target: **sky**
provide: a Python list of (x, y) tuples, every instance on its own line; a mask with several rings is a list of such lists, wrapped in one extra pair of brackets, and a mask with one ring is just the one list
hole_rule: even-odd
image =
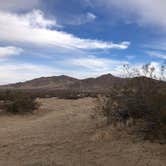
[(144, 64), (149, 63), (158, 69), (162, 63), (166, 60), (166, 0), (160, 0), (102, 0), (28, 0), (0, 0), (0, 84), (5, 84), (29, 80), (35, 78), (44, 76), (67, 75), (78, 78), (96, 77), (102, 74), (110, 73), (118, 76), (122, 76), (122, 67), (125, 63), (131, 66), (140, 66)]

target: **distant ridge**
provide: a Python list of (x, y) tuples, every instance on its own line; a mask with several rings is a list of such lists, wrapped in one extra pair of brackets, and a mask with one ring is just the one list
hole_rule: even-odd
[[(108, 73), (95, 78), (79, 79), (64, 75), (48, 77), (42, 77), (38, 78), (28, 81), (11, 84), (0, 86), (0, 89), (26, 89), (31, 90), (31, 89), (55, 90), (70, 90), (89, 91), (108, 91), (111, 87), (116, 86), (120, 86), (124, 84), (125, 82), (129, 80), (129, 78), (122, 78), (111, 75), (113, 74)], [(147, 81), (150, 78), (146, 78)], [(143, 78), (145, 77), (140, 77), (140, 79)]]

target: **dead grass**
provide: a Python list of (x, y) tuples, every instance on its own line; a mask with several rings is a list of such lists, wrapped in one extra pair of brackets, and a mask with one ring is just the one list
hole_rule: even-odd
[(96, 128), (96, 124), (102, 123), (102, 119), (96, 118), (92, 119), (92, 115), (94, 114), (94, 99), (90, 98), (85, 98), (77, 100), (66, 100), (54, 98), (50, 98), (46, 99), (37, 99), (42, 104), (39, 110), (32, 115), (22, 116), (19, 115), (11, 116), (4, 115), (0, 117), (0, 166), (75, 166), (111, 166), (109, 165), (118, 166), (124, 165), (131, 166), (143, 166), (147, 165), (154, 166), (166, 166), (166, 146), (154, 143), (154, 144), (147, 142), (134, 142), (133, 138), (122, 130), (118, 132), (111, 129), (100, 126), (100, 128)]

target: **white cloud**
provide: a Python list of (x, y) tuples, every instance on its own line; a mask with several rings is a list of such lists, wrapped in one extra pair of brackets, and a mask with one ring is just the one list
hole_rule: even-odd
[[(97, 76), (102, 75), (100, 74), (110, 73), (116, 76), (123, 77), (134, 77), (144, 75), (142, 68), (144, 64), (142, 63), (137, 63), (133, 64), (127, 61), (113, 60), (105, 58), (98, 58), (93, 56), (91, 57), (75, 59), (72, 60), (71, 63), (72, 64), (79, 67), (83, 67), (85, 71), (86, 68), (92, 75)], [(160, 79), (161, 77), (161, 68), (162, 64), (161, 63), (152, 61), (152, 62), (149, 63), (149, 70), (153, 68), (155, 69), (153, 75), (154, 78), (156, 79)], [(130, 75), (129, 74), (125, 72), (125, 68), (122, 66), (125, 64), (129, 65), (129, 69)], [(150, 77), (150, 71), (149, 72), (149, 76), (148, 74), (147, 77)]]
[[(120, 14), (118, 13), (120, 15), (123, 17), (127, 15), (128, 17), (129, 18), (133, 20), (131, 21), (135, 21), (139, 24), (144, 25), (150, 25), (148, 24), (159, 26), (163, 28), (166, 28), (166, 21), (165, 17), (166, 13), (166, 1), (164, 0), (97, 0), (100, 5), (104, 5), (104, 7), (109, 9), (110, 12), (111, 11), (110, 8), (115, 8), (119, 9)], [(97, 2), (95, 1), (93, 1), (95, 5), (95, 3)]]
[(161, 59), (165, 59), (166, 61), (166, 54), (160, 53), (162, 52), (152, 51), (147, 51), (147, 54), (150, 56), (156, 57)]
[(16, 43), (14, 42), (20, 43), (31, 44), (41, 46), (49, 46), (54, 48), (56, 47), (60, 47), (74, 49), (125, 49), (129, 47), (130, 43), (131, 42), (123, 42), (116, 44), (112, 42), (106, 42), (98, 40), (84, 39), (80, 38), (68, 33), (54, 29), (48, 27), (53, 26), (57, 27), (57, 25), (56, 21), (45, 19), (42, 12), (38, 10), (36, 11), (32, 11), (31, 13), (18, 15), (18, 14), (9, 13), (5, 12), (0, 12), (0, 41), (5, 42), (3, 41), (9, 42)]
[(87, 14), (87, 18), (90, 20), (95, 20), (96, 19), (96, 15), (92, 13), (88, 12)]
[(32, 12), (25, 14), (27, 15), (22, 15), (21, 17), (21, 21), (25, 23), (25, 25), (30, 26), (36, 28), (45, 28), (49, 27), (47, 28), (54, 26), (58, 26), (55, 20), (51, 20), (47, 19), (44, 18), (44, 13), (42, 11), (38, 10), (33, 10)]
[(92, 77), (96, 77), (106, 73), (112, 73), (112, 74), (120, 76), (121, 72), (121, 70), (120, 66), (123, 66), (121, 65), (128, 62), (112, 60), (105, 58), (99, 58), (92, 56), (91, 57), (74, 59), (74, 58), (69, 60), (65, 60), (61, 62), (58, 62), (58, 64), (65, 64), (67, 68), (57, 68), (54, 66), (37, 64), (23, 63), (10, 62), (10, 61), (3, 63), (0, 64), (0, 84), (5, 84), (12, 83), (29, 80), (43, 76), (49, 76), (64, 75), (68, 75), (74, 77), (84, 79), (82, 78)]
[[(21, 63), (23, 64), (10, 62), (6, 63), (1, 63), (0, 68), (0, 85), (5, 84), (12, 83), (29, 80), (43, 76), (49, 76), (66, 75), (71, 76), (77, 78), (82, 78), (80, 79), (91, 77), (95, 77), (99, 76), (103, 74), (110, 73), (116, 76), (119, 76), (124, 77), (125, 73), (122, 66), (123, 64), (127, 64), (129, 63), (124, 61), (119, 61), (101, 58), (94, 57), (90, 57), (88, 58), (83, 58), (81, 59), (68, 61), (68, 66), (73, 66), (73, 68), (57, 68), (53, 66), (35, 64), (23, 63)], [(155, 67), (155, 74), (159, 79), (161, 76), (160, 72), (161, 64), (156, 62), (151, 62), (150, 67)], [(143, 76), (143, 74), (141, 70), (143, 64), (129, 64), (131, 68), (132, 71), (134, 67), (135, 68), (140, 71), (140, 72)]]
[(7, 46), (9, 47), (0, 47), (0, 58), (4, 58), (14, 55), (18, 55), (22, 53), (23, 51), (23, 49), (11, 46)]
[(80, 24), (84, 24), (89, 23), (95, 21), (95, 20), (97, 17), (94, 13), (88, 12), (87, 13), (82, 15), (83, 16), (78, 17), (78, 19), (76, 19), (78, 22), (78, 26)]
[(68, 18), (71, 18), (67, 20), (66, 23), (70, 25), (79, 25), (89, 23), (95, 21), (95, 20), (97, 17), (94, 13), (88, 12), (87, 13), (78, 15), (72, 15)]
[[(25, 63), (21, 64), (19, 63), (7, 62), (9, 63), (4, 63), (0, 65), (0, 85), (4, 84), (13, 83), (17, 82), (30, 80), (36, 78), (44, 76), (55, 76), (64, 74), (70, 76), (77, 78), (81, 78), (81, 79), (89, 77), (95, 77), (105, 73), (112, 72), (110, 69), (95, 70), (95, 66), (94, 65), (94, 69), (89, 70), (84, 70), (76, 68), (70, 69), (58, 68), (45, 65), (33, 64)], [(67, 65), (71, 65), (73, 64), (69, 64)], [(113, 70), (116, 71), (115, 69)], [(115, 74), (114, 72), (112, 73)]]
[(127, 61), (113, 60), (105, 58), (99, 58), (94, 56), (90, 56), (90, 57), (83, 58), (79, 58), (70, 60), (70, 63), (75, 66), (82, 67), (89, 70), (90, 71), (96, 72), (99, 73), (109, 73), (111, 72), (113, 74), (119, 75), (118, 70), (121, 68), (118, 68), (124, 64), (128, 64), (128, 62)]
[[(155, 69), (154, 72), (154, 76), (158, 79), (162, 78), (161, 77), (161, 68), (162, 64), (161, 63), (152, 61), (149, 66), (149, 68), (154, 68)], [(150, 76), (150, 75), (149, 74), (149, 76)], [(166, 76), (166, 75), (165, 74), (165, 76)]]
[(57, 75), (59, 74), (59, 70), (55, 68), (52, 68), (47, 66), (41, 65), (37, 65), (25, 63), (22, 64), (18, 63), (4, 63), (0, 65), (0, 84), (5, 84), (12, 83), (29, 80), (35, 78), (43, 76), (50, 76)]
[(38, 6), (41, 0), (1, 0), (0, 3), (0, 10), (16, 11), (19, 10), (26, 10), (31, 9)]
[[(166, 72), (163, 73), (164, 75), (164, 77), (163, 77), (161, 67), (162, 69), (163, 63), (152, 61), (146, 64), (144, 63), (129, 64), (129, 66), (128, 71), (127, 71), (122, 68), (121, 67), (121, 72), (123, 77), (133, 77), (144, 76), (149, 77), (155, 79), (160, 79), (165, 80), (166, 76)], [(147, 71), (149, 71), (145, 74), (143, 67), (145, 65), (149, 66)]]

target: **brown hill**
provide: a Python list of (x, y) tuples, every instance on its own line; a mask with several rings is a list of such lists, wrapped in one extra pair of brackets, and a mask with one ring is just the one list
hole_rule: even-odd
[(35, 79), (29, 81), (12, 84), (0, 86), (0, 89), (14, 89), (41, 90), (47, 90), (51, 91), (62, 90), (72, 90), (86, 92), (91, 92), (108, 91), (111, 87), (115, 86), (120, 87), (130, 80), (137, 81), (143, 79), (145, 80), (143, 81), (148, 81), (152, 79), (144, 77), (143, 77), (128, 79), (130, 78), (122, 78), (114, 76), (110, 74), (104, 74), (106, 75), (102, 75), (96, 78), (78, 79), (63, 75), (59, 76), (47, 77), (43, 77)]
[(119, 86), (123, 84), (122, 83), (126, 82), (124, 81), (126, 80), (119, 77), (116, 77), (110, 74), (107, 74), (100, 76), (96, 78), (90, 78), (84, 79), (79, 81), (79, 85), (78, 82), (74, 83), (72, 86), (72, 88), (76, 89), (80, 88), (80, 91), (106, 91), (108, 90), (115, 85)]
[(12, 84), (6, 85), (1, 86), (0, 88), (3, 89), (43, 89), (47, 89), (52, 90), (50, 89), (57, 90), (74, 90), (87, 91), (106, 90), (114, 85), (118, 85), (122, 83), (124, 80), (124, 79), (117, 77), (114, 76), (110, 74), (106, 74), (96, 78), (92, 78), (82, 79), (83, 80), (78, 79), (63, 75), (59, 76), (47, 77), (43, 77), (35, 79), (29, 81)]
[(60, 76), (46, 77), (42, 77), (34, 79), (29, 81), (16, 83), (14, 84), (10, 84), (2, 86), (0, 87), (3, 88), (9, 88), (14, 89), (12, 88), (21, 89), (67, 89), (71, 85), (79, 80), (76, 79), (68, 76), (62, 75)]

